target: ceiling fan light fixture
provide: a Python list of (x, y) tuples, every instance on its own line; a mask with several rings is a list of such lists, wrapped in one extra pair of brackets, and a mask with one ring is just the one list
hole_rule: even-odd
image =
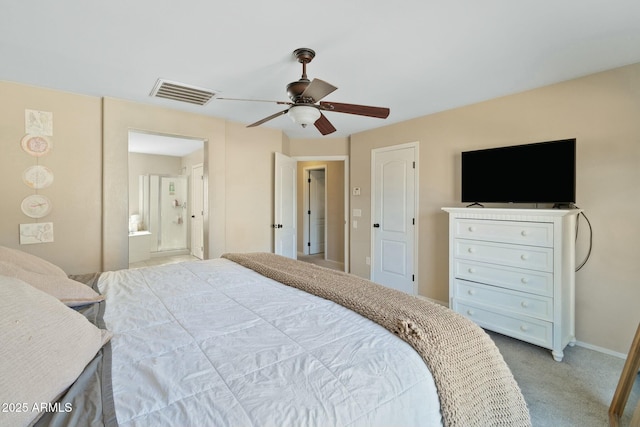
[(317, 108), (313, 106), (297, 105), (299, 106), (292, 106), (289, 110), (287, 114), (292, 119), (294, 123), (299, 124), (305, 127), (310, 124), (313, 124), (320, 118), (321, 114)]

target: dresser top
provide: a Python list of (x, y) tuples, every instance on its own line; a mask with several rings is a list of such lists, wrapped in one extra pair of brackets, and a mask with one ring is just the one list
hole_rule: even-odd
[(442, 210), (461, 218), (507, 219), (541, 220), (545, 218), (554, 218), (577, 215), (583, 211), (580, 209), (529, 209), (507, 208), (481, 208), (447, 207), (443, 207)]

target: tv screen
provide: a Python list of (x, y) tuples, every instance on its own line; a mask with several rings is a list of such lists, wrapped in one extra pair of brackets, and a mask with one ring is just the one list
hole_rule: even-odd
[(575, 182), (576, 138), (554, 141), (462, 152), (462, 193), (462, 202), (475, 203), (542, 203), (567, 204), (575, 203)]

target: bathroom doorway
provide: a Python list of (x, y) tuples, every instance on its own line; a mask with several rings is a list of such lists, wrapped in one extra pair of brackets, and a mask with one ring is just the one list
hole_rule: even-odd
[[(191, 242), (195, 240), (192, 234), (190, 217), (194, 206), (191, 194), (193, 166), (204, 162), (204, 140), (135, 131), (129, 131), (129, 266), (154, 265), (170, 257), (181, 260), (191, 256)], [(201, 246), (202, 238), (196, 240)]]

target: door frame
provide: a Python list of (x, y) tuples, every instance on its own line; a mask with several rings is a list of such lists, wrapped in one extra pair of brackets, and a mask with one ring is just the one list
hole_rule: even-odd
[(350, 207), (349, 189), (350, 185), (349, 158), (348, 155), (335, 155), (331, 156), (291, 156), (299, 162), (314, 161), (342, 161), (344, 166), (344, 271), (349, 273), (350, 269), (349, 247), (350, 237), (349, 217)]
[[(303, 218), (303, 228), (302, 232), (305, 237), (303, 240), (303, 255), (310, 255), (310, 249), (308, 245), (304, 243), (304, 239), (308, 241), (308, 237), (310, 233), (310, 228), (309, 215), (304, 213)], [(303, 177), (308, 177), (310, 171), (319, 170), (323, 170), (325, 174), (325, 186), (326, 184), (328, 168), (326, 164), (322, 165), (310, 166), (303, 168)], [(328, 217), (327, 213), (328, 209), (327, 204), (328, 198), (326, 188), (324, 196), (325, 200), (324, 209), (325, 217), (324, 240), (325, 244), (324, 257), (325, 261), (327, 259), (326, 255), (327, 233), (328, 228), (327, 225)], [(310, 210), (310, 194), (309, 185), (303, 185), (303, 189), (304, 211), (307, 212)], [(308, 182), (304, 183), (308, 184)]]
[[(192, 221), (189, 222), (190, 232), (190, 237), (189, 246), (191, 255), (198, 257), (197, 255), (193, 253), (194, 237), (193, 216), (199, 214), (194, 212), (195, 205), (194, 200), (195, 196), (202, 196), (200, 203), (201, 203), (201, 212), (200, 214), (202, 223), (201, 230), (201, 235), (200, 237), (202, 244), (200, 252), (203, 257), (199, 259), (204, 259), (204, 205), (205, 207), (204, 200), (204, 163), (191, 164), (191, 173), (190, 175), (191, 179), (190, 196), (191, 216)], [(196, 186), (194, 183), (194, 170), (199, 169), (203, 170), (200, 178), (201, 182), (200, 186), (201, 194), (196, 195)]]
[(371, 207), (370, 242), (370, 257), (371, 261), (369, 275), (373, 281), (376, 258), (374, 255), (375, 251), (375, 234), (373, 228), (376, 197), (375, 178), (375, 155), (378, 153), (408, 148), (414, 148), (414, 154), (415, 168), (414, 177), (414, 212), (415, 224), (413, 228), (414, 232), (413, 246), (414, 281), (413, 288), (414, 294), (417, 295), (419, 288), (419, 265), (418, 260), (419, 238), (419, 220), (418, 216), (419, 208), (419, 185), (420, 181), (419, 176), (419, 141), (371, 149)]

